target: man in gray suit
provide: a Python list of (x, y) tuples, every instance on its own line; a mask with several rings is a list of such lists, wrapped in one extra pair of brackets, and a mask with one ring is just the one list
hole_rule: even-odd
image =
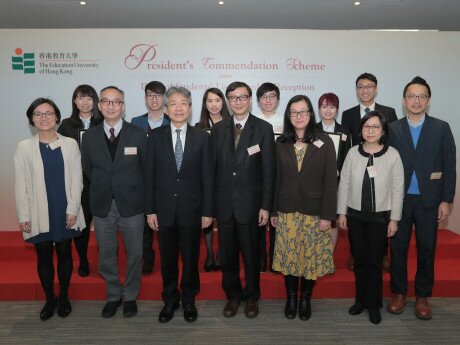
[[(99, 250), (99, 272), (106, 282), (107, 290), (107, 301), (100, 315), (105, 318), (113, 317), (123, 299), (123, 317), (131, 317), (137, 314), (137, 308), (136, 299), (140, 289), (143, 230), (145, 222), (144, 211), (144, 169), (146, 161), (146, 136), (143, 130), (123, 120), (122, 116), (125, 108), (123, 91), (114, 86), (109, 86), (101, 90), (99, 108), (104, 118), (102, 123), (90, 129), (84, 134), (82, 142), (82, 163), (84, 172), (91, 182), (90, 199), (91, 211), (94, 217), (94, 227)], [(117, 256), (118, 250), (118, 230), (122, 234), (127, 260), (127, 268), (123, 286), (118, 273)]]

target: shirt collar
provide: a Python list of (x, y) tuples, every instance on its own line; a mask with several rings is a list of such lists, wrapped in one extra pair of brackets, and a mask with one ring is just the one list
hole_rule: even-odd
[(113, 126), (112, 127), (107, 124), (105, 120), (104, 121), (104, 129), (106, 133), (110, 133), (110, 128), (114, 128), (115, 130), (115, 136), (119, 136), (118, 135), (121, 130), (123, 124), (123, 120), (121, 119)]
[(185, 136), (187, 129), (187, 123), (185, 123), (180, 127), (175, 127), (171, 121), (170, 125), (172, 134), (174, 135), (176, 134), (176, 130), (179, 129), (181, 130), (181, 135), (184, 134)]
[(369, 110), (371, 111), (375, 110), (375, 105), (376, 105), (375, 101), (369, 106), (364, 106), (364, 105), (360, 103), (360, 110), (363, 112), (365, 112), (366, 107), (367, 108), (371, 109)]
[(423, 125), (424, 122), (426, 117), (426, 115), (425, 113), (417, 123), (411, 122), (408, 116), (406, 116), (407, 120), (409, 126), (413, 128), (416, 128), (422, 125)]
[(233, 115), (233, 120), (235, 126), (237, 123), (241, 124), (242, 127), (240, 128), (242, 129), (244, 128), (247, 121), (249, 117), (249, 112), (248, 114), (244, 119), (240, 121), (236, 120), (236, 119)]

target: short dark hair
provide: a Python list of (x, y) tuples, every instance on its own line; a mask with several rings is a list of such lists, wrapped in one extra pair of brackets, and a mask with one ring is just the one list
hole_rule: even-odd
[(250, 98), (251, 96), (252, 98), (252, 91), (248, 84), (239, 81), (235, 81), (228, 85), (225, 94), (228, 99), (228, 94), (233, 91), (237, 88), (244, 87), (246, 88)]
[(26, 112), (27, 117), (30, 125), (35, 126), (33, 122), (33, 114), (35, 109), (42, 104), (48, 104), (53, 108), (56, 118), (56, 123), (59, 124), (61, 119), (61, 114), (59, 109), (55, 103), (50, 99), (46, 98), (37, 98), (31, 103)]
[(166, 91), (166, 88), (164, 84), (159, 81), (152, 81), (147, 84), (146, 84), (144, 89), (145, 95), (147, 95), (147, 91), (150, 91), (154, 93), (164, 95)]
[(415, 76), (405, 87), (403, 93), (403, 97), (407, 96), (406, 95), (407, 90), (409, 86), (416, 84), (424, 86), (427, 88), (429, 98), (431, 98), (431, 91), (430, 87), (426, 81), (426, 80), (419, 76)]
[(291, 122), (290, 110), (290, 106), (294, 103), (305, 101), (308, 105), (310, 112), (310, 119), (307, 125), (303, 142), (310, 143), (314, 142), (317, 138), (315, 115), (310, 99), (305, 95), (296, 95), (290, 99), (286, 106), (284, 117), (284, 127), (282, 135), (277, 139), (281, 142), (287, 142), (296, 143), (296, 135), (294, 127)]
[(362, 136), (362, 132), (364, 124), (371, 118), (374, 117), (378, 117), (379, 120), (382, 127), (382, 132), (383, 130), (382, 136), (379, 140), (379, 144), (387, 145), (388, 139), (388, 121), (381, 111), (375, 110), (373, 110), (366, 114), (361, 120), (359, 128), (359, 139), (360, 143), (364, 143), (364, 140)]
[(111, 89), (115, 90), (122, 94), (123, 98), (124, 96), (124, 91), (117, 87), (112, 85), (108, 86), (107, 86), (100, 90), (100, 95), (105, 91)]
[(265, 93), (273, 91), (275, 92), (278, 100), (280, 99), (280, 91), (278, 87), (274, 84), (269, 82), (264, 82), (266, 83), (261, 84), (257, 90), (256, 93), (257, 101), (260, 101), (260, 99)]
[(324, 102), (326, 102), (326, 105), (330, 105), (335, 106), (338, 110), (339, 106), (339, 99), (337, 95), (333, 93), (325, 93), (319, 98), (318, 103), (318, 108), (322, 108), (321, 107)]
[(210, 128), (209, 121), (209, 112), (206, 106), (207, 96), (208, 98), (209, 93), (212, 93), (216, 95), (222, 99), (222, 107), (221, 112), (222, 120), (224, 120), (230, 117), (230, 114), (226, 103), (225, 98), (221, 90), (217, 88), (210, 88), (205, 91), (202, 101), (202, 106), (201, 111), (200, 120), (198, 124), (198, 127), (204, 129), (208, 129)]
[(355, 82), (355, 85), (357, 85), (360, 80), (366, 79), (371, 81), (375, 83), (376, 87), (377, 85), (377, 79), (373, 74), (366, 72), (358, 76)]
[(75, 102), (77, 97), (91, 97), (93, 101), (92, 115), (94, 124), (98, 124), (103, 121), (103, 118), (98, 107), (99, 98), (95, 90), (91, 85), (83, 84), (78, 86), (74, 91), (72, 97), (72, 112), (69, 119), (71, 126), (77, 128), (82, 128), (83, 124), (79, 116), (80, 112)]

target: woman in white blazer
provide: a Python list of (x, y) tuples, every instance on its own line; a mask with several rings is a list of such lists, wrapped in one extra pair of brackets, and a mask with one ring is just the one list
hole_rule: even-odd
[[(68, 290), (73, 267), (71, 248), (72, 238), (80, 235), (80, 231), (86, 226), (80, 203), (82, 187), (82, 174), (80, 153), (77, 142), (73, 139), (62, 136), (57, 133), (56, 129), (61, 117), (59, 109), (53, 101), (43, 98), (38, 98), (28, 107), (27, 114), (30, 124), (36, 128), (38, 133), (33, 137), (19, 143), (14, 157), (15, 171), (15, 189), (17, 217), (25, 241), (35, 245), (37, 256), (37, 268), (40, 281), (46, 296), (46, 302), (40, 313), (40, 319), (46, 320), (53, 316), (56, 306), (59, 316), (66, 317), (71, 313), (71, 305), (68, 299)], [(54, 294), (54, 280), (53, 247), (57, 255), (57, 267), (60, 289), (59, 299)]]

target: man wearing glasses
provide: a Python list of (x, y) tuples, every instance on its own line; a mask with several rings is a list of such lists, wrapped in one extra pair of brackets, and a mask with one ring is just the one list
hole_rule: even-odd
[(394, 314), (399, 314), (403, 312), (407, 293), (407, 255), (413, 224), (415, 226), (417, 253), (417, 270), (415, 278), (415, 314), (417, 318), (425, 320), (432, 319), (432, 310), (427, 298), (431, 296), (434, 283), (434, 264), (438, 224), (446, 220), (450, 212), (450, 205), (454, 198), (456, 182), (456, 149), (454, 139), (448, 123), (430, 116), (426, 112), (431, 100), (431, 89), (425, 80), (420, 77), (416, 77), (404, 87), (403, 100), (408, 116), (390, 124), (389, 144), (399, 151), (404, 167), (406, 193), (404, 199), (402, 216), (397, 233), (391, 239), (391, 281), (390, 286), (393, 293), (393, 297), (387, 306), (387, 311)]
[[(211, 131), (215, 176), (214, 180), (216, 217), (219, 225), (219, 245), (223, 274), (222, 285), (228, 300), (222, 313), (228, 318), (236, 314), (241, 301), (246, 301), (245, 314), (249, 319), (258, 316), (258, 300), (260, 296), (260, 271), (259, 226), (263, 226), (267, 223), (272, 206), (274, 189), (274, 136), (271, 124), (252, 115), (249, 111), (252, 99), (252, 91), (245, 82), (233, 82), (226, 88), (226, 96), (233, 116), (216, 124)], [(246, 284), (243, 290), (239, 274), (239, 256), (240, 252), (243, 259), (245, 280)]]
[[(99, 273), (105, 279), (107, 290), (107, 301), (100, 315), (105, 318), (113, 317), (116, 313), (118, 307), (123, 303), (123, 317), (131, 317), (137, 314), (137, 308), (136, 299), (140, 289), (141, 279), (142, 240), (145, 221), (144, 211), (144, 170), (146, 163), (146, 146), (147, 140), (145, 131), (121, 119), (125, 109), (124, 98), (124, 92), (115, 86), (109, 86), (101, 90), (99, 108), (104, 118), (102, 123), (89, 129), (83, 136), (82, 145), (82, 163), (84, 172), (91, 182), (90, 195), (90, 206), (94, 219), (94, 227), (99, 250)], [(118, 230), (122, 236), (126, 253), (127, 268), (123, 286), (119, 277), (118, 260)]]
[[(143, 129), (148, 134), (155, 128), (167, 125), (170, 123), (170, 119), (168, 115), (164, 114), (164, 96), (166, 89), (163, 83), (156, 81), (151, 81), (144, 87), (145, 95), (145, 102), (148, 112), (145, 114), (132, 118), (131, 123)], [(153, 248), (153, 230), (146, 224), (144, 229), (143, 240), (143, 260), (142, 271), (144, 274), (148, 274), (152, 273), (154, 265), (155, 255)]]

